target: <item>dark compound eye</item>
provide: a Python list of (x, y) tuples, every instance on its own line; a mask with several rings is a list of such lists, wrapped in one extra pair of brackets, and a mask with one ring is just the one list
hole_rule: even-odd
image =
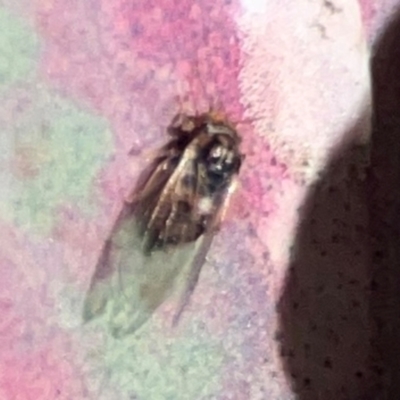
[(220, 147), (218, 144), (218, 146), (214, 146), (211, 150), (209, 156), (210, 161), (212, 162), (219, 161), (223, 155), (224, 150), (221, 145)]
[(216, 170), (216, 171), (221, 168), (222, 156), (222, 152), (220, 147), (216, 147), (216, 148), (211, 149), (210, 153), (209, 153), (207, 158), (208, 168), (211, 170)]
[(201, 155), (201, 159), (205, 174), (208, 179), (208, 191), (212, 192), (221, 188), (225, 185), (229, 185), (231, 179), (234, 174), (237, 173), (240, 166), (240, 156), (237, 152), (235, 145), (230, 136), (220, 134), (213, 137), (208, 146), (204, 148)]
[(217, 173), (224, 174), (231, 171), (233, 163), (233, 155), (231, 150), (227, 149), (223, 146), (217, 145), (212, 148), (209, 153), (207, 158), (208, 168), (211, 172)]

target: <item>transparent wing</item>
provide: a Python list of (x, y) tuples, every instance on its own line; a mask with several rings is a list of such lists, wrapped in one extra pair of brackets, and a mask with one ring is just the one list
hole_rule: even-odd
[(168, 249), (159, 251), (146, 255), (140, 246), (141, 238), (134, 215), (123, 219), (106, 244), (101, 258), (97, 266), (84, 306), (84, 320), (89, 320), (105, 312), (113, 336), (118, 337), (134, 332), (144, 324), (154, 311), (170, 294), (176, 277), (179, 273), (190, 260), (195, 248), (195, 243), (189, 243), (174, 251)]
[[(108, 319), (111, 332), (116, 338), (134, 332), (144, 324), (156, 309), (170, 294), (173, 289), (176, 278), (183, 269), (191, 270), (194, 261), (200, 270), (204, 257), (200, 263), (199, 252), (206, 254), (205, 237), (209, 238), (208, 234), (200, 236), (197, 240), (184, 242), (188, 235), (194, 235), (190, 215), (183, 218), (175, 210), (176, 199), (171, 197), (183, 192), (178, 188), (182, 172), (196, 174), (196, 165), (189, 159), (183, 160), (178, 167), (170, 165), (167, 159), (154, 169), (149, 178), (139, 191), (138, 206), (127, 203), (124, 207), (109, 238), (104, 246), (85, 300), (83, 318), (88, 321), (102, 314)], [(165, 236), (169, 237), (173, 230), (177, 241), (176, 246), (162, 246), (155, 251), (146, 251), (144, 241), (147, 226), (143, 227), (143, 218), (146, 224), (152, 224), (154, 214), (165, 219)], [(185, 196), (195, 196), (195, 193), (186, 194)]]
[[(141, 327), (172, 292), (179, 274), (183, 283), (183, 294), (174, 321), (177, 322), (195, 287), (203, 264), (214, 234), (219, 224), (229, 192), (215, 193), (212, 198), (212, 212), (205, 216), (200, 213), (196, 203), (203, 197), (200, 195), (201, 177), (197, 164), (190, 155), (194, 152), (184, 153), (178, 164), (172, 157), (166, 157), (162, 162), (158, 160), (150, 175), (141, 185), (135, 200), (136, 204), (126, 203), (109, 238), (105, 244), (94, 274), (84, 305), (84, 320), (88, 321), (104, 313), (110, 325), (111, 334), (117, 337), (132, 333)], [(188, 185), (188, 177), (192, 178), (193, 184)]]

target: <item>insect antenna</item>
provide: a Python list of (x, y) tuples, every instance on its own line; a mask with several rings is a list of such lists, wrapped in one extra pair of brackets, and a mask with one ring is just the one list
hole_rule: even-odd
[(255, 122), (259, 121), (265, 118), (261, 117), (248, 117), (246, 118), (238, 120), (240, 121), (235, 121), (234, 123), (236, 126), (252, 124)]

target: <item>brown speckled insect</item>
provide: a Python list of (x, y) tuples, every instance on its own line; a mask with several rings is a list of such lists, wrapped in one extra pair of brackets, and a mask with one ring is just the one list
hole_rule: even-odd
[(178, 275), (185, 282), (183, 296), (174, 321), (177, 321), (196, 284), (209, 247), (222, 219), (243, 158), (239, 150), (240, 138), (235, 128), (225, 119), (211, 112), (195, 116), (177, 115), (167, 130), (171, 139), (160, 151), (149, 170), (140, 181), (130, 200), (126, 202), (111, 234), (104, 247), (93, 277), (84, 305), (84, 320), (89, 320), (103, 313), (107, 315), (112, 334), (117, 337), (133, 332), (146, 322), (153, 312), (170, 294)]

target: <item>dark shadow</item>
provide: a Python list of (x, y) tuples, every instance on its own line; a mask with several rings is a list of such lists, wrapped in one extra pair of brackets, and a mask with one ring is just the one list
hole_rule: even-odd
[[(301, 221), (298, 230), (283, 294), (280, 300), (279, 309), (281, 320), (280, 342), (282, 359), (289, 379), (299, 400), (342, 400), (375, 399), (370, 396), (376, 389), (368, 367), (371, 353), (371, 335), (369, 311), (369, 278), (370, 250), (368, 244), (368, 213), (366, 195), (366, 183), (360, 172), (365, 164), (365, 149), (348, 143), (341, 147), (321, 178), (311, 190), (300, 212)], [(354, 131), (361, 127), (353, 127), (346, 133), (346, 137), (354, 137)]]
[(373, 48), (372, 67), (374, 110), (374, 122), (372, 142), (371, 163), (368, 182), (368, 192), (371, 234), (371, 246), (374, 255), (371, 270), (373, 296), (371, 296), (371, 316), (376, 328), (373, 344), (375, 352), (376, 372), (381, 375), (381, 383), (386, 391), (384, 399), (395, 400), (400, 399), (400, 12), (398, 11), (385, 29)]
[(370, 166), (364, 179), (361, 173), (366, 150), (348, 143), (340, 149), (305, 201), (289, 270), (279, 306), (281, 329), (277, 337), (280, 342), (282, 359), (289, 379), (299, 400), (396, 400), (400, 399), (400, 15), (396, 15), (375, 45), (372, 66), (374, 113)]

